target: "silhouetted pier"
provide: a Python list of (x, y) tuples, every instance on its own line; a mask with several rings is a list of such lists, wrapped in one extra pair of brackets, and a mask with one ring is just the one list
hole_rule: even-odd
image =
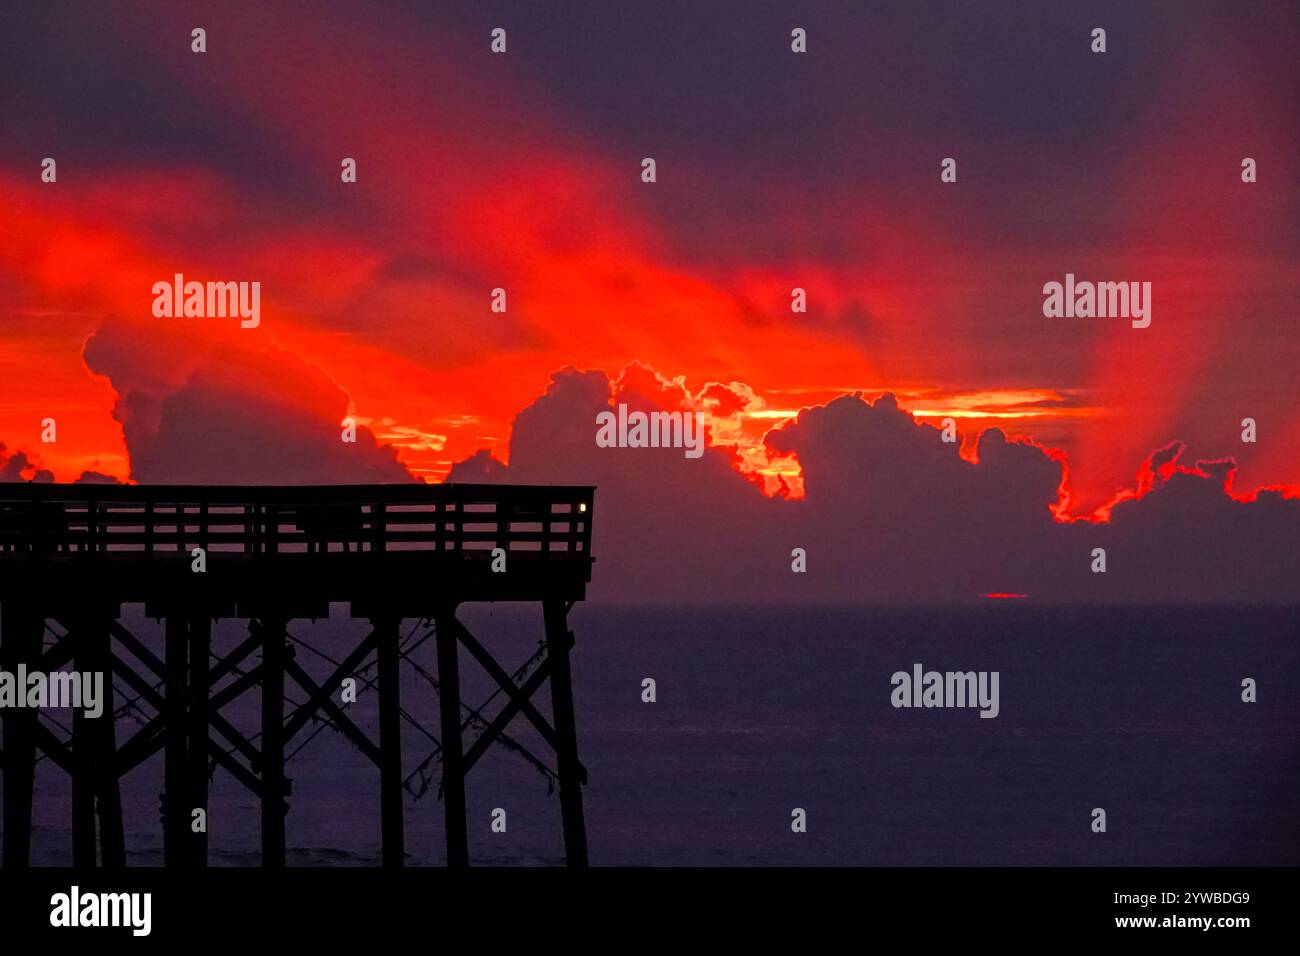
[[(164, 755), (163, 847), (166, 865), (206, 865), (207, 834), (192, 830), (192, 813), (207, 808), (210, 761), (260, 797), (263, 865), (283, 866), (289, 794), (285, 772), (285, 748), (314, 720), (326, 720), (373, 762), (379, 774), (383, 864), (401, 865), (404, 855), (399, 683), (401, 619), (428, 619), (435, 630), (441, 731), (439, 742), (448, 865), (469, 864), (464, 777), (516, 716), (527, 718), (553, 752), (568, 864), (585, 866), (587, 858), (569, 657), (573, 639), (566, 616), (591, 579), (592, 487), (415, 484), (359, 486), (251, 487), (0, 484), (0, 669), (53, 672), (71, 663), (78, 672), (104, 672), (107, 701), (98, 719), (74, 711), (70, 738), (59, 734), (32, 708), (4, 708), (3, 718), (3, 864), (29, 864), (35, 762), (39, 751), (72, 777), (73, 865), (125, 865), (120, 778), (161, 750)], [(460, 603), (494, 601), (540, 602), (544, 614), (544, 656), (520, 685), (455, 616)], [(286, 633), (290, 621), (325, 619), (336, 601), (372, 627), (320, 684), (295, 661)], [(460, 651), (462, 646), (503, 692), (507, 703), (466, 749), (460, 695)], [(357, 728), (337, 696), (343, 681), (369, 665), (377, 670), (378, 741)], [(110, 692), (115, 677), (153, 710), (144, 726), (119, 742)], [(122, 604), (143, 602), (147, 616), (166, 621), (161, 659), (120, 622)], [(252, 740), (222, 715), (223, 708), (260, 684), (261, 731)], [(211, 624), (223, 617), (248, 621), (248, 636), (223, 657), (212, 653)], [(551, 721), (531, 701), (544, 681), (551, 686)], [(308, 700), (285, 713), (285, 681), (296, 683)]]

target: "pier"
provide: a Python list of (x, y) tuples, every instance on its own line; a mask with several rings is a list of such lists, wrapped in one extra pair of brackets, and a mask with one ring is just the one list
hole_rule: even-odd
[[(208, 836), (191, 825), (197, 810), (206, 813), (210, 772), (227, 772), (259, 799), (262, 865), (275, 868), (285, 863), (285, 818), (292, 805), (285, 752), (315, 722), (325, 721), (368, 757), (379, 777), (383, 865), (402, 866), (405, 853), (399, 674), (406, 661), (399, 632), (404, 618), (429, 622), (436, 647), (441, 789), (448, 866), (469, 865), (464, 781), (478, 760), (518, 718), (530, 722), (551, 752), (533, 760), (555, 769), (567, 864), (585, 866), (587, 851), (581, 791), (587, 774), (578, 757), (570, 658), (574, 641), (567, 615), (591, 582), (593, 487), (419, 484), (303, 487), (0, 484), (0, 670), (104, 672), (107, 701), (98, 719), (75, 710), (68, 734), (30, 708), (3, 708), (3, 865), (29, 865), (36, 759), (42, 755), (71, 777), (73, 866), (125, 866), (120, 780), (156, 753), (163, 752), (162, 833), (165, 866), (206, 866)], [(543, 614), (542, 650), (527, 676), (495, 658), (456, 616), (466, 602), (538, 602)], [(346, 604), (352, 617), (368, 621), (369, 635), (343, 651), (330, 677), (318, 682), (297, 662), (287, 628), (328, 618), (330, 603)], [(466, 721), (460, 695), (462, 662), (481, 667), (504, 697), (499, 712), (488, 720)], [(374, 671), (379, 713), (377, 740), (352, 722), (338, 692), (361, 669)], [(122, 624), (123, 604), (143, 604), (146, 616), (165, 622), (161, 657)], [(233, 700), (260, 693), (260, 733), (249, 736), (222, 715)], [(114, 719), (115, 699), (128, 691), (150, 714), (128, 737)], [(247, 627), (247, 637), (219, 656), (211, 641), (213, 621), (235, 619)], [(550, 719), (533, 703), (544, 684), (550, 688)], [(286, 684), (306, 700), (286, 709)]]

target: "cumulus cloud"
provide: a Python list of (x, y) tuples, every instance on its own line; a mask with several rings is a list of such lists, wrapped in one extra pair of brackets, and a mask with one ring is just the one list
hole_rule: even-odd
[[(596, 486), (593, 599), (654, 604), (853, 603), (964, 602), (986, 593), (1026, 593), (1036, 602), (1137, 603), (1203, 601), (1281, 602), (1300, 599), (1289, 558), (1300, 535), (1300, 501), (1267, 490), (1248, 500), (1233, 495), (1234, 460), (1183, 461), (1186, 445), (1175, 441), (1153, 451), (1100, 520), (1059, 521), (1068, 493), (1068, 463), (1062, 454), (996, 429), (984, 430), (966, 457), (933, 426), (918, 421), (891, 395), (850, 394), (808, 409), (765, 433), (767, 461), (796, 462), (804, 495), (768, 496), (733, 438), (741, 429), (763, 427), (752, 390), (742, 383), (709, 383), (698, 393), (642, 364), (631, 364), (613, 379), (603, 371), (566, 368), (513, 421), (507, 465), (482, 451), (453, 466), (449, 481)], [(340, 421), (349, 411), (348, 395), (319, 369), (278, 348), (214, 350), (200, 356), (177, 345), (165, 371), (139, 357), (124, 330), (107, 323), (85, 346), (87, 365), (113, 382), (136, 481), (246, 484), (410, 481), (392, 451), (359, 426), (355, 445), (340, 441)], [(705, 412), (710, 443), (700, 458), (688, 458), (680, 448), (603, 448), (596, 445), (597, 415), (623, 403), (632, 411)], [(0, 479), (49, 480), (50, 476), (20, 450), (7, 455), (0, 445)], [(1106, 573), (1091, 571), (1096, 548), (1106, 549)], [(806, 554), (806, 574), (790, 570), (795, 548)], [(113, 477), (88, 470), (81, 481), (112, 481)]]
[(1184, 449), (1180, 443), (1171, 453), (1165, 448), (1152, 457), (1142, 474), (1154, 473), (1160, 476), (1145, 493), (1119, 501), (1110, 510), (1109, 524), (1094, 526), (1090, 535), (1109, 551), (1107, 575), (1107, 598), (1135, 602), (1148, 601), (1152, 595), (1171, 600), (1215, 600), (1245, 603), (1272, 603), (1300, 599), (1300, 580), (1294, 572), (1293, 555), (1300, 536), (1300, 501), (1276, 491), (1261, 491), (1253, 500), (1240, 500), (1229, 494), (1236, 465), (1229, 460), (1199, 461), (1188, 467), (1177, 462)]
[[(732, 451), (709, 447), (699, 459), (689, 459), (677, 448), (599, 448), (595, 442), (597, 413), (623, 402), (633, 411), (688, 410), (692, 399), (680, 383), (664, 380), (647, 367), (635, 365), (612, 383), (604, 372), (565, 369), (554, 376), (545, 394), (515, 416), (511, 438), (509, 468), (498, 464), (498, 476), (515, 483), (596, 485), (593, 551), (601, 593), (621, 599), (637, 598), (646, 602), (729, 600), (741, 591), (746, 575), (767, 561), (771, 554), (752, 547), (752, 538), (736, 531), (775, 525), (781, 503), (766, 498), (732, 467)], [(467, 472), (457, 466), (452, 478), (460, 481)]]
[(0, 442), (0, 482), (17, 482), (21, 481), (52, 482), (54, 478), (53, 474), (47, 469), (42, 468), (30, 458), (26, 452), (19, 450), (8, 453), (4, 444)]
[[(803, 472), (804, 499), (767, 498), (735, 468), (732, 449), (711, 446), (699, 460), (686, 459), (677, 449), (598, 448), (594, 442), (596, 413), (622, 401), (634, 409), (687, 409), (698, 403), (678, 381), (669, 381), (643, 366), (631, 366), (613, 382), (602, 372), (565, 369), (554, 376), (545, 394), (515, 417), (508, 467), (481, 454), (452, 471), (458, 481), (480, 476), (520, 483), (567, 483), (596, 485), (593, 598), (642, 603), (880, 603), (978, 600), (983, 593), (1016, 592), (1044, 602), (1279, 601), (1300, 597), (1287, 559), (1300, 535), (1300, 502), (1269, 491), (1248, 502), (1231, 498), (1232, 461), (1180, 464), (1181, 442), (1159, 449), (1138, 470), (1133, 494), (1113, 504), (1108, 522), (1056, 520), (1067, 482), (1064, 457), (1030, 441), (1010, 439), (998, 428), (983, 432), (969, 461), (932, 426), (917, 422), (889, 393), (873, 400), (857, 393), (805, 410), (766, 436), (772, 456), (795, 456)], [(800, 575), (790, 571), (792, 548), (805, 549), (808, 571)], [(1094, 547), (1107, 549), (1107, 573), (1092, 573)], [(726, 414), (739, 409), (715, 389), (708, 393)]]
[(390, 447), (379, 445), (370, 429), (357, 425), (355, 443), (342, 441), (342, 421), (350, 409), (347, 393), (317, 367), (275, 346), (259, 349), (220, 348), (198, 355), (182, 342), (151, 343), (147, 361), (133, 347), (130, 327), (106, 322), (87, 342), (83, 354), (90, 370), (108, 377), (119, 397), (113, 414), (122, 424), (131, 463), (131, 477), (140, 482), (171, 483), (258, 484), (395, 482), (413, 480)]
[(502, 483), (508, 481), (508, 468), (492, 456), (488, 450), (484, 449), (477, 452), (469, 458), (454, 464), (446, 479), (450, 483), (468, 483), (481, 484)]
[(93, 470), (86, 470), (72, 483), (77, 484), (119, 484), (118, 480), (113, 476), (109, 475)]
[(1036, 446), (1008, 440), (998, 428), (983, 432), (977, 446), (978, 463), (962, 458), (956, 444), (943, 443), (940, 429), (915, 421), (888, 393), (872, 403), (857, 393), (802, 412), (795, 420), (769, 433), (768, 445), (796, 457), (803, 470), (805, 496), (802, 535), (819, 558), (817, 591), (825, 597), (877, 601), (968, 598), (983, 592), (1019, 591), (1034, 552), (1041, 556), (1055, 525), (1052, 509), (1062, 480), (1061, 466)]

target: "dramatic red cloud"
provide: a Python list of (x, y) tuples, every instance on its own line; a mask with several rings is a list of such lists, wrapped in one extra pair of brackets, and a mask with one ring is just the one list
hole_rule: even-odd
[[(1, 440), (62, 481), (88, 473), (148, 477), (180, 469), (183, 445), (157, 446), (177, 428), (217, 427), (221, 407), (259, 434), (248, 448), (291, 447), (286, 428), (304, 430), (303, 462), (250, 457), (259, 474), (395, 474), (441, 481), (459, 461), (514, 463), (518, 418), (558, 367), (624, 370), (616, 388), (709, 415), (714, 459), (774, 497), (802, 500), (818, 443), (796, 450), (787, 438), (845, 395), (890, 393), (927, 426), (956, 420), (967, 466), (1023, 446), (1052, 465), (1047, 503), (1057, 519), (1106, 517), (1171, 477), (1156, 464), (1134, 479), (1135, 464), (1175, 439), (1205, 462), (1231, 456), (1233, 495), (1300, 485), (1300, 390), (1288, 363), (1274, 356), (1287, 343), (1300, 286), (1285, 240), (1295, 206), (1279, 199), (1297, 134), (1273, 112), (1295, 94), (1251, 65), (1249, 49), (1226, 49), (1232, 69), (1201, 80), (1193, 61), (1172, 63), (1146, 106), (1151, 136), (1106, 147), (1084, 194), (1071, 194), (1075, 159), (1013, 129), (996, 146), (954, 133), (945, 148), (963, 156), (959, 184), (939, 185), (931, 141), (918, 130), (879, 130), (864, 120), (841, 132), (845, 174), (825, 181), (763, 166), (762, 158), (704, 151), (659, 153), (659, 182), (639, 181), (645, 144), (599, 133), (532, 81), (527, 56), (491, 58), (450, 43), (431, 52), (425, 35), (370, 18), (323, 15), (310, 22), (280, 6), (211, 13), (212, 53), (202, 60), (160, 37), (189, 36), (188, 13), (163, 9), (153, 18), (89, 19), (75, 29), (105, 35), (170, 78), (195, 111), (239, 130), (233, 160), (140, 156), (61, 164), (58, 183), (40, 183), (35, 160), (0, 170)], [(1043, 319), (1040, 286), (1070, 270), (1087, 277), (1151, 280), (1155, 289), (1153, 326), (1137, 331), (1122, 321)], [(263, 323), (254, 331), (214, 319), (153, 319), (152, 284), (174, 275), (262, 282)], [(903, 182), (855, 175), (855, 161), (881, 145), (919, 157)], [(325, 444), (347, 414), (362, 426), (361, 461), (340, 465)], [(1239, 182), (1240, 142), (1262, 157), (1260, 184)], [(1239, 441), (1243, 417), (1260, 421), (1258, 445)], [(339, 182), (342, 157), (358, 159), (358, 182)], [(58, 420), (58, 442), (41, 442), (44, 418)], [(507, 290), (508, 312), (488, 308), (496, 287)], [(790, 311), (793, 288), (807, 291), (807, 312)]]

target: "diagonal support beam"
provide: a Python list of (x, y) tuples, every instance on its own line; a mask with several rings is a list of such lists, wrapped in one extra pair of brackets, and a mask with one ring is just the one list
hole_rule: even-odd
[[(209, 739), (207, 745), (208, 754), (220, 766), (225, 769), (248, 789), (254, 796), (261, 797), (263, 790), (260, 779), (251, 771), (246, 768), (223, 750), (216, 741)], [(288, 808), (287, 802), (285, 807), (286, 813)], [(286, 785), (286, 793), (289, 791)]]
[[(320, 701), (320, 707), (332, 720), (341, 732), (359, 748), (377, 767), (381, 765), (382, 759), (378, 748), (351, 720), (338, 705), (333, 702), (326, 690), (322, 696), (323, 688), (318, 686), (296, 661), (289, 657), (285, 663), (285, 671), (305, 691)], [(292, 739), (292, 735), (286, 730), (285, 737), (286, 744)]]
[[(499, 736), (519, 712), (518, 698), (512, 698), (477, 739), (466, 754), (464, 760), (464, 772), (468, 773), (477, 761)], [(519, 696), (526, 700), (539, 688), (550, 672), (550, 658), (543, 660), (519, 690)]]
[(262, 681), (263, 665), (260, 663), (227, 685), (220, 691), (212, 695), (209, 702), (210, 708), (214, 713)]
[(41, 658), (40, 669), (47, 672), (51, 672), (61, 669), (63, 665), (71, 661), (74, 654), (74, 647), (71, 631), (65, 631), (65, 634), (59, 637), (55, 644), (45, 651)]
[[(124, 662), (114, 657), (113, 670), (158, 712), (148, 723), (121, 746), (118, 751), (119, 773), (125, 773), (157, 753), (165, 745), (165, 718), (164, 713), (165, 699), (154, 687), (136, 673)], [(260, 760), (260, 753), (246, 737), (224, 717), (214, 710), (208, 714), (208, 723), (247, 759), (255, 772)]]
[[(449, 623), (454, 627), (461, 642), (516, 706), (514, 712), (522, 712), (536, 728), (557, 755), (561, 749), (556, 732), (501, 666), (462, 623), (453, 617)], [(587, 774), (585, 766), (579, 764), (580, 781), (587, 784)]]
[(330, 696), (341, 684), (343, 679), (354, 674), (364, 660), (377, 645), (378, 639), (378, 631), (372, 631), (319, 687), (310, 678), (291, 658), (289, 662), (312, 686), (308, 687), (296, 674), (294, 679), (309, 692), (309, 699), (292, 714), (285, 728), (285, 740), (290, 740), (303, 728), (314, 713), (330, 701)]
[(150, 758), (163, 746), (164, 740), (162, 733), (164, 721), (160, 715), (153, 718), (119, 747), (116, 760), (119, 776), (124, 775)]
[(166, 669), (164, 663), (124, 626), (118, 620), (112, 620), (109, 625), (111, 635), (126, 648), (152, 672), (158, 680), (162, 681), (166, 679)]
[(66, 743), (60, 739), (44, 724), (39, 723), (35, 726), (34, 733), (37, 748), (43, 752), (61, 769), (70, 774), (74, 771), (71, 751)]
[[(211, 725), (229, 739), (232, 744), (239, 746), (243, 738), (227, 721), (215, 712), (260, 681), (259, 665), (211, 697), (209, 705), (213, 712), (210, 719)], [(113, 636), (146, 666), (160, 680), (166, 680), (166, 665), (119, 622), (113, 621), (110, 626)], [(262, 639), (259, 631), (243, 642), (230, 654), (210, 670), (208, 677), (208, 686), (213, 687), (224, 676), (235, 669), (242, 660), (259, 647)], [(245, 754), (252, 760), (256, 751), (250, 747)], [(132, 682), (126, 671), (117, 671), (123, 678)], [(157, 697), (150, 701), (156, 708), (162, 697)], [(138, 692), (142, 692), (137, 684), (133, 683)]]
[(260, 631), (260, 625), (250, 622), (250, 636), (244, 640), (224, 658), (220, 659), (210, 670), (208, 676), (208, 686), (213, 687), (229, 673), (233, 672), (241, 662), (261, 646), (262, 638)]

